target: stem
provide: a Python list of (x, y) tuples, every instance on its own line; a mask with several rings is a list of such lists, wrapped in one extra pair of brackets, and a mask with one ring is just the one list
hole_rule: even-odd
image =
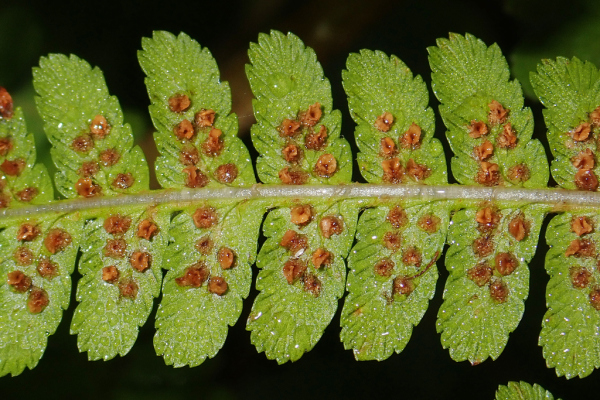
[(534, 189), (495, 187), (481, 187), (457, 185), (390, 185), (353, 183), (355, 184), (299, 186), (269, 185), (258, 184), (245, 188), (211, 188), (176, 190), (157, 190), (140, 194), (86, 199), (62, 200), (40, 205), (0, 209), (0, 219), (28, 216), (56, 212), (60, 213), (146, 204), (146, 205), (173, 204), (210, 200), (306, 199), (335, 198), (340, 200), (349, 199), (367, 199), (384, 200), (393, 199), (452, 200), (460, 203), (495, 202), (512, 202), (520, 204), (544, 204), (549, 206), (549, 210), (556, 212), (578, 208), (600, 208), (600, 193), (559, 189)]

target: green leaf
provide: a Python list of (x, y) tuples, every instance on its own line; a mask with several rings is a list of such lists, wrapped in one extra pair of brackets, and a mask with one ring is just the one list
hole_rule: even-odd
[[(323, 200), (310, 203), (278, 208), (271, 211), (263, 224), (266, 240), (259, 253), (256, 264), (260, 270), (256, 286), (260, 292), (255, 300), (247, 322), (247, 329), (251, 331), (251, 340), (259, 352), (265, 352), (267, 358), (276, 360), (279, 364), (297, 360), (306, 352), (313, 348), (336, 312), (338, 299), (343, 295), (346, 273), (346, 269), (343, 258), (347, 256), (353, 241), (359, 205), (356, 201), (335, 202)], [(298, 213), (311, 217), (299, 226), (291, 220)], [(315, 253), (320, 249), (324, 252), (326, 261), (315, 263)], [(326, 227), (334, 221), (343, 230), (333, 233)], [(290, 243), (285, 246), (284, 236), (295, 236)]]
[(69, 306), (71, 287), (70, 275), (73, 270), (80, 238), (81, 222), (76, 214), (64, 217), (48, 216), (37, 218), (29, 218), (16, 221), (0, 233), (0, 274), (2, 278), (0, 286), (0, 377), (7, 374), (18, 375), (27, 367), (31, 369), (35, 367), (45, 351), (48, 336), (54, 333), (62, 317), (62, 311)]
[[(11, 115), (7, 114), (4, 118), (0, 117), (0, 208), (30, 204), (41, 204), (53, 199), (53, 189), (52, 182), (46, 168), (43, 164), (35, 164), (36, 158), (35, 144), (33, 135), (28, 133), (23, 114), (22, 109), (18, 106)], [(8, 97), (12, 108), (12, 97), (1, 87), (0, 94)]]
[(387, 205), (365, 210), (359, 220), (356, 238), (357, 243), (353, 248), (348, 260), (350, 270), (347, 285), (348, 291), (341, 317), (341, 338), (346, 349), (352, 349), (357, 360), (385, 360), (394, 352), (401, 353), (411, 336), (413, 326), (418, 324), (427, 309), (429, 301), (433, 296), (438, 275), (435, 263), (442, 251), (449, 223), (449, 202), (429, 202), (407, 201), (397, 205)]
[[(256, 258), (256, 246), (264, 209), (260, 202), (244, 203), (224, 202), (197, 205), (189, 207), (173, 219), (170, 229), (172, 240), (164, 257), (170, 261), (165, 265), (169, 270), (164, 281), (162, 301), (158, 310), (156, 322), (157, 332), (154, 338), (156, 353), (164, 357), (166, 363), (175, 367), (200, 365), (207, 357), (214, 357), (225, 342), (228, 328), (236, 323), (242, 310), (243, 299), (248, 296), (252, 280), (251, 266)], [(195, 216), (198, 209), (213, 212), (218, 222), (213, 226), (199, 229), (195, 224)], [(194, 266), (203, 268), (207, 274), (204, 281), (193, 285), (183, 280)], [(222, 278), (226, 284), (226, 291), (218, 295), (211, 286), (213, 278)], [(233, 253), (233, 264), (221, 264), (220, 260), (227, 261), (222, 255), (228, 249)]]
[[(332, 110), (331, 88), (328, 80), (324, 78), (322, 68), (313, 50), (305, 46), (299, 38), (291, 33), (284, 35), (277, 31), (271, 31), (271, 35), (261, 34), (257, 43), (251, 43), (249, 53), (251, 64), (246, 66), (246, 72), (252, 91), (256, 98), (253, 102), (254, 112), (257, 122), (251, 129), (252, 142), (260, 154), (257, 161), (258, 176), (263, 183), (315, 184), (320, 183), (332, 184), (350, 182), (352, 173), (352, 155), (348, 142), (340, 137), (341, 117), (339, 110)], [(288, 132), (284, 127), (294, 123), (295, 128)], [(305, 115), (311, 115), (311, 109), (315, 118), (306, 118)]]
[[(543, 111), (544, 117), (548, 130), (547, 136), (550, 147), (555, 158), (552, 162), (552, 174), (557, 183), (564, 188), (571, 189), (596, 190), (598, 169), (593, 159), (589, 165), (583, 167), (574, 160), (589, 151), (592, 158), (597, 149), (596, 141), (592, 139), (594, 135), (600, 134), (600, 74), (596, 66), (589, 62), (583, 62), (576, 58), (568, 59), (560, 57), (555, 60), (542, 60), (537, 69), (537, 73), (531, 73), (531, 82), (536, 93), (542, 103), (546, 107)], [(577, 134), (577, 128), (587, 129), (587, 135), (582, 131), (581, 136)], [(578, 178), (585, 171), (592, 176)], [(599, 115), (595, 116), (591, 113), (595, 111)]]
[[(161, 155), (156, 162), (157, 177), (161, 185), (166, 188), (198, 187), (202, 186), (215, 187), (226, 185), (242, 186), (256, 183), (248, 151), (237, 135), (238, 125), (237, 116), (231, 112), (231, 96), (228, 83), (220, 81), (217, 64), (208, 49), (202, 47), (183, 32), (178, 36), (162, 31), (155, 31), (152, 38), (143, 38), (142, 43), (143, 50), (138, 52), (139, 61), (147, 77), (145, 81), (151, 102), (149, 111), (157, 131), (154, 136), (157, 147)], [(208, 138), (212, 130), (218, 130), (223, 133), (219, 138), (222, 148), (217, 155), (207, 148)], [(203, 110), (214, 110), (214, 123), (204, 126), (196, 120)], [(178, 138), (175, 131), (181, 123), (188, 124), (193, 131), (190, 138)], [(204, 176), (206, 179), (190, 180), (186, 168)], [(223, 173), (225, 167), (229, 170), (235, 168), (235, 177)]]
[(100, 194), (113, 195), (120, 193), (133, 193), (148, 189), (149, 175), (147, 164), (142, 151), (138, 146), (132, 148), (133, 140), (130, 126), (123, 123), (123, 114), (117, 99), (109, 94), (102, 72), (97, 68), (92, 69), (89, 64), (73, 55), (69, 57), (58, 54), (52, 54), (40, 59), (40, 67), (34, 68), (34, 87), (39, 95), (36, 99), (38, 110), (44, 121), (44, 128), (52, 147), (51, 154), (58, 171), (55, 177), (55, 183), (60, 193), (67, 198), (81, 196), (88, 197)]
[(446, 136), (455, 155), (451, 163), (453, 175), (460, 183), (493, 186), (545, 187), (548, 179), (548, 168), (544, 150), (540, 142), (531, 138), (533, 130), (533, 117), (530, 108), (523, 108), (524, 100), (520, 84), (515, 80), (509, 81), (508, 65), (498, 46), (494, 44), (488, 47), (480, 40), (469, 34), (465, 36), (451, 34), (449, 39), (438, 39), (437, 46), (428, 48), (430, 65), (432, 69), (432, 87), (441, 104), (440, 113), (448, 130)]
[[(595, 252), (599, 242), (600, 234), (596, 231), (583, 230), (579, 236), (574, 230), (574, 226), (582, 222), (596, 228), (600, 222), (597, 211), (583, 211), (575, 213), (565, 213), (554, 217), (548, 225), (546, 239), (550, 248), (546, 256), (546, 269), (550, 277), (546, 293), (548, 310), (544, 317), (539, 343), (543, 348), (543, 354), (549, 368), (555, 368), (558, 376), (564, 376), (568, 379), (578, 376), (584, 378), (600, 367), (600, 340), (597, 333), (600, 322), (600, 295), (597, 284), (600, 278)], [(592, 249), (593, 255), (578, 249), (577, 244), (585, 244)]]
[(502, 385), (499, 385), (495, 398), (497, 400), (554, 400), (553, 395), (538, 384), (534, 384), (532, 385), (524, 381), (516, 382), (510, 381), (506, 386)]
[[(388, 57), (385, 53), (379, 51), (361, 50), (360, 54), (351, 54), (348, 58), (346, 65), (347, 70), (342, 71), (344, 88), (348, 96), (348, 103), (352, 117), (357, 124), (355, 135), (359, 149), (358, 160), (360, 171), (367, 181), (373, 183), (390, 182), (439, 184), (447, 182), (446, 162), (440, 141), (433, 138), (435, 123), (433, 110), (428, 105), (428, 92), (425, 84), (420, 76), (413, 77), (409, 68), (395, 56)], [(406, 170), (406, 175), (399, 173), (397, 177), (384, 174), (382, 164), (397, 158), (403, 170), (411, 159), (428, 172), (421, 174)], [(389, 125), (383, 122), (384, 118), (391, 118)], [(417, 137), (410, 135), (416, 129)]]
[(444, 290), (444, 301), (438, 313), (437, 330), (441, 335), (441, 341), (444, 348), (449, 348), (451, 357), (456, 361), (468, 360), (473, 364), (478, 364), (490, 357), (494, 360), (500, 356), (512, 331), (516, 329), (524, 310), (524, 300), (528, 297), (529, 273), (527, 265), (535, 253), (540, 229), (546, 210), (541, 205), (503, 206), (488, 205), (478, 209), (469, 208), (454, 213), (448, 236), (449, 249), (446, 254), (446, 266), (450, 274)]
[(78, 335), (77, 341), (80, 352), (87, 351), (89, 360), (103, 359), (107, 360), (119, 355), (126, 355), (136, 340), (139, 326), (144, 324), (153, 306), (153, 299), (159, 295), (162, 277), (161, 269), (167, 237), (164, 231), (168, 226), (169, 215), (166, 211), (152, 208), (122, 208), (101, 213), (96, 219), (88, 221), (84, 229), (86, 241), (82, 248), (82, 254), (79, 264), (79, 271), (82, 275), (77, 287), (77, 300), (80, 302), (75, 311), (71, 326), (71, 333)]

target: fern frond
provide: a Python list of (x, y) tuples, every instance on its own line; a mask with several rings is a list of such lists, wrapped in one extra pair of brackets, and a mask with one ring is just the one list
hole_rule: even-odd
[[(446, 256), (446, 266), (450, 273), (444, 293), (444, 302), (439, 310), (437, 326), (443, 346), (450, 349), (450, 356), (457, 361), (467, 360), (477, 365), (489, 357), (496, 359), (505, 347), (509, 333), (516, 329), (524, 310), (524, 302), (528, 294), (528, 263), (533, 256), (537, 243), (541, 222), (548, 209), (542, 206), (526, 205), (516, 208), (514, 204), (486, 202), (475, 207), (459, 211), (453, 217), (448, 239), (450, 247)], [(460, 183), (493, 186), (545, 187), (548, 177), (548, 167), (543, 147), (539, 141), (530, 139), (533, 129), (533, 117), (530, 108), (523, 108), (523, 95), (518, 81), (509, 81), (508, 65), (497, 45), (487, 46), (475, 36), (451, 34), (449, 39), (439, 39), (436, 47), (429, 48), (434, 92), (441, 102), (440, 113), (448, 130), (446, 135), (455, 154), (452, 160), (452, 173)]]
[(508, 384), (499, 386), (495, 396), (495, 400), (554, 400), (553, 395), (538, 384), (534, 384), (532, 385), (523, 381), (518, 382), (508, 382)]
[[(539, 339), (548, 367), (554, 367), (558, 376), (575, 377), (585, 377), (600, 367), (600, 356), (597, 330), (600, 325), (600, 291), (598, 286), (597, 249), (600, 239), (596, 232), (598, 221), (598, 211), (582, 209), (577, 212), (569, 212), (553, 217), (547, 229), (546, 236), (548, 244), (551, 248), (546, 257), (546, 269), (550, 277), (546, 293), (548, 310), (545, 314)], [(598, 186), (596, 159), (597, 145), (596, 140), (600, 130), (600, 74), (596, 66), (588, 62), (583, 62), (576, 58), (570, 59), (560, 57), (555, 60), (543, 60), (536, 73), (531, 73), (531, 81), (536, 93), (545, 107), (544, 116), (548, 130), (548, 139), (555, 158), (552, 163), (553, 176), (563, 188), (596, 191)]]
[[(55, 163), (59, 170), (56, 175), (56, 185), (65, 197), (82, 197), (87, 198), (139, 192), (148, 189), (149, 173), (145, 158), (139, 146), (134, 148), (130, 125), (123, 124), (123, 115), (116, 98), (109, 95), (101, 71), (74, 56), (51, 55), (40, 60), (40, 67), (34, 69), (34, 85), (39, 95), (36, 100), (40, 114), (44, 120), (46, 133), (53, 146), (51, 152)], [(160, 268), (168, 218), (151, 208), (136, 208), (129, 210), (124, 208), (117, 210), (104, 210), (90, 214), (84, 228), (85, 233), (81, 246), (83, 254), (78, 267), (83, 276), (78, 283), (77, 298), (79, 302), (71, 326), (71, 334), (78, 334), (79, 351), (88, 351), (88, 359), (109, 359), (127, 353), (135, 341), (139, 327), (145, 322), (152, 308), (153, 298), (159, 296), (162, 277)]]

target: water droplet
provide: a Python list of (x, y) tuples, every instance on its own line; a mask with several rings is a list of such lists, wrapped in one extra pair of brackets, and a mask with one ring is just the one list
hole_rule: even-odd
[(294, 83), (291, 78), (291, 77), (282, 73), (274, 73), (267, 78), (268, 85), (270, 90), (275, 97), (281, 98), (285, 96), (293, 90)]

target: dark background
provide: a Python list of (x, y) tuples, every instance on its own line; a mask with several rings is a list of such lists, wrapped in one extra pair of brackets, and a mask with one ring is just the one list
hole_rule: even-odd
[[(341, 72), (348, 54), (367, 47), (398, 55), (415, 72), (431, 83), (426, 48), (451, 32), (474, 34), (489, 44), (497, 41), (510, 63), (514, 75), (522, 81), (526, 94), (532, 95), (527, 78), (541, 57), (576, 56), (600, 64), (600, 12), (595, 0), (471, 1), (424, 0), (419, 2), (382, 0), (359, 1), (267, 0), (198, 2), (170, 1), (97, 2), (64, 1), (54, 2), (1, 1), (0, 6), (0, 85), (12, 92), (16, 105), (24, 107), (30, 131), (36, 134), (40, 161), (51, 164), (33, 100), (31, 69), (42, 55), (54, 52), (74, 54), (103, 69), (111, 93), (118, 96), (126, 115), (151, 163), (156, 156), (147, 109), (148, 101), (136, 55), (142, 37), (151, 36), (152, 30), (184, 31), (210, 49), (221, 67), (222, 79), (231, 82), (234, 110), (240, 118), (240, 135), (249, 144), (249, 128), (252, 123), (251, 93), (244, 74), (248, 42), (257, 40), (258, 33), (274, 29), (295, 32), (307, 45), (314, 48), (333, 87), (334, 106), (344, 113), (343, 134), (352, 141), (354, 125), (347, 110), (346, 97), (341, 85)], [(548, 279), (543, 266), (547, 248), (543, 239), (531, 266), (531, 288), (523, 319), (500, 358), (474, 367), (467, 362), (455, 363), (441, 346), (434, 326), (447, 274), (440, 259), (440, 276), (436, 296), (405, 350), (383, 362), (357, 362), (339, 341), (339, 312), (315, 348), (296, 362), (279, 366), (254, 350), (244, 324), (256, 292), (250, 294), (239, 322), (231, 328), (226, 344), (219, 354), (198, 367), (176, 369), (164, 365), (163, 359), (156, 356), (152, 345), (154, 312), (140, 333), (137, 343), (126, 357), (88, 363), (86, 354), (78, 353), (75, 336), (69, 336), (69, 325), (75, 305), (74, 298), (56, 334), (50, 337), (46, 353), (36, 368), (17, 377), (0, 377), (0, 398), (184, 399), (195, 398), (222, 399), (247, 398), (341, 398), (492, 399), (497, 386), (513, 379), (538, 383), (564, 399), (598, 398), (600, 391), (600, 371), (584, 379), (557, 378), (553, 369), (547, 369), (537, 341), (545, 307), (544, 292)], [(526, 104), (533, 108), (537, 126), (535, 136), (542, 139), (545, 134), (539, 103), (531, 96)], [(438, 117), (436, 136), (443, 139), (444, 129)], [(437, 101), (431, 93), (431, 105), (437, 110)]]

